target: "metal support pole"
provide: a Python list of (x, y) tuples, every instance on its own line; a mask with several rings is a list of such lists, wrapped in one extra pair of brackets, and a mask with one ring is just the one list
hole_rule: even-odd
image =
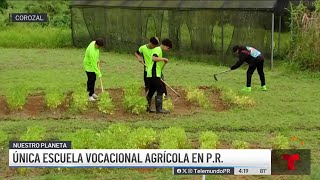
[(279, 26), (278, 39), (278, 54), (280, 58), (281, 56), (280, 47), (280, 43), (281, 29), (281, 14), (279, 17)]
[(72, 41), (74, 48), (76, 46), (75, 42), (74, 33), (74, 28), (73, 23), (74, 23), (73, 19), (74, 21), (73, 16), (73, 8), (72, 7), (68, 7), (71, 9), (69, 9), (71, 14), (71, 29), (72, 37)]
[(206, 180), (206, 176), (204, 174), (202, 177), (202, 180)]
[(221, 44), (222, 54), (223, 64), (226, 64), (224, 50), (224, 13), (222, 13), (222, 17), (221, 28)]
[(272, 70), (273, 66), (273, 61), (274, 47), (274, 11), (272, 14), (272, 27), (271, 42), (272, 40), (271, 45), (271, 62), (270, 67)]

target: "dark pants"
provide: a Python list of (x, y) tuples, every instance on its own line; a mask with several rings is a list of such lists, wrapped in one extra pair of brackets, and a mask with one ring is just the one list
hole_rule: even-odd
[(87, 91), (89, 92), (89, 96), (92, 96), (94, 93), (95, 86), (96, 76), (95, 72), (87, 72), (86, 70), (87, 78), (88, 76), (87, 85)]
[(150, 80), (151, 79), (147, 78), (147, 73), (148, 72), (144, 71), (144, 80), (145, 88), (145, 92), (148, 92), (150, 84)]
[(155, 92), (157, 92), (157, 96), (162, 96), (165, 92), (165, 88), (164, 84), (159, 77), (151, 77), (153, 78), (148, 78), (149, 81), (150, 79), (150, 85), (149, 90), (147, 96), (150, 98), (152, 98)]
[[(167, 91), (166, 86), (163, 82), (164, 89), (164, 93), (166, 97), (167, 95)], [(164, 81), (164, 75), (162, 73), (161, 79)]]
[(253, 63), (249, 65), (249, 67), (247, 71), (247, 87), (251, 87), (251, 82), (252, 76), (255, 70), (256, 68), (257, 70), (260, 78), (261, 84), (261, 86), (265, 85), (265, 77), (263, 69), (264, 64), (264, 60), (263, 57), (258, 57)]

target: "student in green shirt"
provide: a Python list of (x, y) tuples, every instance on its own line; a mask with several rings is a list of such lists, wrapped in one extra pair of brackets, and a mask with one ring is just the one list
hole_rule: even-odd
[(86, 50), (84, 59), (83, 64), (84, 64), (84, 68), (86, 72), (88, 80), (87, 81), (87, 90), (89, 93), (89, 101), (94, 101), (99, 97), (94, 93), (96, 77), (100, 78), (103, 76), (102, 75), (98, 67), (99, 59), (99, 48), (105, 45), (103, 39), (100, 39), (100, 38), (96, 40), (91, 42), (88, 46)]
[(172, 48), (172, 44), (171, 40), (167, 39), (162, 40), (162, 41), (160, 46), (153, 49), (153, 52), (152, 59), (154, 62), (151, 70), (151, 74), (147, 74), (147, 78), (149, 79), (150, 83), (149, 91), (148, 92), (147, 96), (147, 100), (152, 99), (153, 96), (156, 91), (158, 93), (157, 94), (155, 98), (156, 112), (157, 113), (167, 113), (169, 112), (163, 110), (162, 108), (163, 100), (163, 95), (166, 91), (166, 89), (165, 84), (161, 81), (162, 71), (164, 67), (165, 64), (169, 61), (168, 59), (163, 57), (163, 51), (167, 51)]
[(151, 70), (153, 65), (152, 54), (153, 49), (159, 45), (159, 39), (156, 37), (151, 37), (149, 43), (141, 46), (135, 53), (136, 58), (142, 63), (145, 64), (144, 69), (144, 77), (145, 91), (147, 94), (149, 87), (149, 83), (147, 77), (147, 73), (151, 74)]

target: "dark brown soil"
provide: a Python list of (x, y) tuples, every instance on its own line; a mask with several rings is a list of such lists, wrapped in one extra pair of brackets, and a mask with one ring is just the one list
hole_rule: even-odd
[(8, 106), (4, 97), (0, 96), (0, 116), (3, 115), (8, 115), (9, 114), (9, 110)]
[(44, 96), (42, 95), (36, 95), (32, 96), (29, 96), (25, 105), (23, 109), (24, 113), (29, 116), (34, 117), (38, 116), (45, 111), (45, 105)]

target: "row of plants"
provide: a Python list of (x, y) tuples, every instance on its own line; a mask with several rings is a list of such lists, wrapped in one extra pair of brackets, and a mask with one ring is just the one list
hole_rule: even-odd
[[(147, 102), (145, 96), (141, 95), (141, 88), (137, 83), (136, 85), (132, 85), (124, 89), (124, 99), (123, 103), (126, 110), (134, 114), (142, 114), (146, 112)], [(247, 107), (255, 105), (255, 101), (247, 96), (239, 95), (230, 89), (229, 88), (215, 87), (214, 88), (220, 90), (223, 100), (230, 104), (235, 105), (240, 107), (247, 106)], [(24, 88), (15, 88), (7, 92), (6, 98), (10, 109), (19, 110), (23, 108), (27, 101), (27, 96), (29, 95), (29, 91)], [(208, 94), (203, 90), (196, 88), (192, 88), (190, 87), (186, 89), (186, 98), (188, 102), (193, 103), (205, 109), (212, 109), (213, 104), (210, 102)], [(89, 109), (88, 94), (84, 87), (80, 86), (73, 91), (72, 95), (71, 110), (79, 112), (84, 112)], [(55, 88), (50, 88), (45, 90), (44, 99), (47, 107), (51, 109), (55, 109), (62, 105), (67, 97), (65, 93), (59, 89)], [(100, 112), (106, 114), (113, 114), (115, 107), (113, 103), (109, 93), (105, 91), (99, 94), (99, 100), (97, 103), (97, 107)], [(175, 108), (174, 107), (173, 102), (171, 98), (164, 98), (163, 105), (163, 109), (171, 111)]]
[[(198, 140), (192, 141), (188, 138), (187, 134), (183, 128), (177, 127), (172, 127), (159, 131), (155, 131), (154, 129), (145, 127), (133, 128), (123, 124), (114, 124), (109, 126), (105, 130), (97, 131), (90, 129), (81, 129), (63, 136), (59, 140), (72, 141), (72, 147), (75, 149), (159, 149), (187, 149), (191, 148), (210, 149), (217, 149), (221, 144), (220, 137), (215, 133), (211, 131), (199, 132)], [(280, 134), (272, 138), (272, 149), (278, 149), (301, 148), (304, 144), (304, 142), (295, 137), (289, 138)], [(25, 133), (20, 136), (18, 140), (27, 141), (38, 141), (47, 139), (46, 134), (46, 128), (38, 125), (28, 126)], [(249, 149), (251, 146), (248, 142), (240, 140), (233, 140), (230, 148), (235, 149)], [(6, 147), (8, 143), (9, 137), (7, 133), (0, 130), (0, 149)]]
[(231, 89), (226, 87), (220, 86), (215, 86), (214, 89), (216, 89), (220, 92), (222, 100), (234, 106), (241, 107), (252, 107), (256, 105), (256, 103), (254, 99), (244, 95), (238, 94)]
[[(108, 128), (99, 132), (88, 129), (82, 129), (70, 134), (66, 137), (64, 137), (60, 140), (71, 140), (73, 148), (78, 149), (87, 149), (91, 148), (104, 149), (172, 149), (189, 149), (193, 148), (208, 149), (215, 149), (219, 148), (221, 144), (220, 137), (215, 133), (211, 131), (205, 131), (200, 133), (197, 141), (191, 141), (188, 137), (184, 129), (179, 127), (171, 127), (158, 132), (151, 128), (141, 127), (134, 129), (122, 124), (116, 124), (108, 126)], [(272, 149), (280, 149), (299, 148), (304, 145), (304, 142), (294, 137), (290, 139), (287, 137), (280, 134), (272, 138)], [(232, 140), (230, 149), (248, 149), (252, 147), (248, 142), (241, 140)]]

